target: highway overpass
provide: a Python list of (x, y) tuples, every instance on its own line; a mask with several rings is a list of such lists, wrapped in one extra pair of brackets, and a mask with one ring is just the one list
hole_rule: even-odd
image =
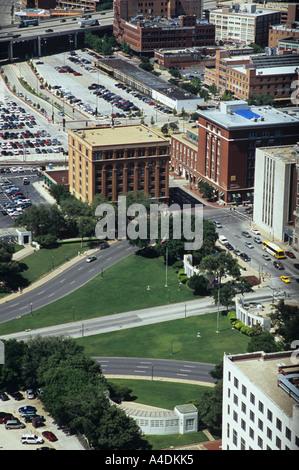
[(32, 57), (39, 57), (59, 51), (69, 51), (84, 46), (84, 36), (86, 31), (89, 30), (100, 35), (104, 34), (112, 31), (113, 13), (110, 9), (107, 13), (93, 13), (91, 18), (98, 19), (100, 25), (80, 27), (78, 23), (82, 19), (80, 16), (69, 18), (64, 22), (59, 19), (39, 19), (39, 24), (36, 26), (30, 26), (23, 28), (19, 28), (17, 24), (12, 26), (4, 27), (0, 30), (0, 60), (2, 63), (6, 61), (12, 61), (25, 58), (25, 56)]

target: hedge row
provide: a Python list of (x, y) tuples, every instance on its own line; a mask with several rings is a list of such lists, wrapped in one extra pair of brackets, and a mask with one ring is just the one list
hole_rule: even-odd
[(234, 311), (230, 311), (227, 316), (230, 322), (234, 327), (236, 329), (242, 333), (250, 337), (253, 336), (253, 331), (251, 327), (247, 326), (241, 321), (236, 319), (236, 312)]
[(181, 283), (185, 284), (189, 278), (188, 277), (185, 273), (184, 269), (179, 269), (178, 274), (178, 279)]

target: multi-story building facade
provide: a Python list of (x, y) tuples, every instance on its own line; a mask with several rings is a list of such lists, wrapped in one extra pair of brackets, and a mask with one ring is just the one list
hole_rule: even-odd
[(223, 396), (222, 419), (222, 450), (299, 450), (299, 394), (298, 390), (299, 366), (297, 357), (291, 350), (286, 352), (270, 353), (259, 352), (237, 355), (224, 355), (223, 366)]
[(199, 179), (210, 183), (218, 193), (219, 197), (227, 202), (250, 200), (253, 196), (255, 161), (255, 148), (291, 144), (295, 144), (298, 139), (299, 121), (298, 108), (279, 110), (269, 106), (248, 106), (247, 101), (235, 101), (221, 102), (219, 108), (214, 110), (201, 110), (199, 114), (197, 175)]
[(280, 40), (288, 38), (297, 39), (299, 38), (299, 22), (286, 22), (288, 23), (280, 24), (274, 24), (270, 25), (268, 35), (268, 46), (271, 47), (278, 47)]
[(183, 2), (179, 2), (176, 0), (154, 0), (150, 1), (142, 0), (138, 2), (133, 2), (130, 0), (114, 0), (113, 6), (114, 8), (114, 17), (113, 30), (115, 37), (119, 39), (122, 35), (123, 26), (125, 23), (138, 16), (145, 19), (152, 19), (156, 17), (167, 18), (169, 19), (178, 17), (182, 15), (187, 15), (194, 16), (198, 19), (202, 18), (202, 10), (203, 2), (200, 0), (187, 0)]
[(209, 67), (206, 71), (210, 71), (210, 67), (215, 68), (216, 59), (215, 55), (217, 51), (229, 50), (231, 55), (231, 56), (238, 55), (247, 55), (254, 52), (250, 46), (244, 46), (239, 48), (227, 46), (228, 47), (216, 46), (205, 46), (196, 48), (170, 49), (166, 48), (155, 50), (154, 56), (160, 66), (168, 68), (172, 67), (175, 68), (182, 68), (199, 65)]
[(299, 250), (299, 152), (297, 152), (296, 159), (296, 173), (295, 198), (294, 219), (293, 244), (293, 246), (298, 252)]
[(162, 18), (152, 20), (139, 18), (128, 21), (120, 19), (121, 26), (118, 31), (114, 31), (114, 35), (120, 42), (124, 41), (130, 46), (133, 51), (140, 53), (154, 53), (154, 50), (163, 47), (172, 48), (214, 46), (215, 42), (215, 26), (209, 23), (205, 20), (197, 20), (195, 16), (182, 16), (170, 20)]
[(299, 147), (296, 145), (285, 145), (285, 146), (261, 148), (256, 150), (255, 167), (254, 200), (253, 220), (255, 224), (263, 233), (267, 234), (270, 240), (276, 239), (280, 241), (287, 242), (291, 245), (293, 240), (294, 220), (294, 211), (296, 208), (296, 158), (299, 153)]
[(285, 102), (290, 101), (293, 92), (292, 83), (298, 78), (299, 58), (299, 54), (287, 54), (286, 50), (283, 55), (268, 55), (262, 54), (246, 56), (232, 56), (230, 51), (217, 51), (216, 55), (215, 68), (206, 67), (205, 72), (205, 81), (207, 85), (215, 84), (220, 94), (226, 91), (230, 91), (235, 98), (247, 100), (250, 95), (271, 94), (275, 100)]
[(178, 175), (189, 180), (190, 183), (196, 183), (197, 177), (197, 168), (198, 146), (198, 131), (194, 128), (187, 129), (186, 133), (178, 134), (173, 134), (171, 140), (171, 170), (175, 172)]
[(211, 10), (209, 14), (209, 22), (216, 24), (216, 40), (227, 41), (240, 42), (248, 44), (253, 43), (263, 46), (266, 46), (268, 42), (268, 29), (270, 25), (280, 24), (280, 13), (279, 11), (263, 9), (254, 4), (240, 4), (236, 3), (229, 7), (224, 7)]
[(71, 194), (81, 200), (91, 202), (96, 195), (103, 195), (113, 201), (117, 201), (119, 195), (124, 195), (129, 192), (142, 191), (153, 199), (167, 202), (169, 194), (169, 140), (140, 123), (139, 125), (93, 127), (73, 129), (69, 130), (69, 187)]
[[(198, 128), (196, 132), (188, 131), (180, 137), (172, 135), (171, 144), (171, 168), (178, 174), (183, 174), (187, 177), (192, 174), (191, 182), (198, 182), (205, 181), (212, 185), (218, 198), (228, 203), (239, 202), (246, 200), (253, 201), (255, 164), (255, 156), (256, 148), (268, 146), (295, 144), (298, 139), (299, 121), (298, 108), (287, 108), (279, 110), (269, 106), (253, 106), (249, 107), (247, 102), (241, 100), (237, 101), (221, 102), (218, 109), (198, 110)], [(189, 150), (189, 164), (186, 159)], [(191, 168), (191, 149), (193, 159)], [(198, 141), (194, 140), (197, 133)], [(197, 152), (193, 153), (197, 145)]]

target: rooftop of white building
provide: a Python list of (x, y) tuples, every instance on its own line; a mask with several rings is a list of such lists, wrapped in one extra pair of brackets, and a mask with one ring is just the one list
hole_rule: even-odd
[(299, 376), (299, 364), (293, 352), (288, 351), (279, 353), (267, 353), (261, 352), (251, 353), (235, 356), (229, 356), (234, 365), (240, 369), (253, 384), (257, 387), (274, 402), (291, 418), (293, 417), (293, 406), (299, 404), (299, 390), (298, 386)]
[(284, 109), (277, 109), (271, 106), (249, 106), (247, 102), (242, 100), (237, 100), (233, 101), (221, 101), (219, 108), (199, 111), (199, 115), (223, 127), (231, 129), (238, 128), (250, 128), (273, 125), (288, 125), (297, 123), (299, 126), (299, 109), (292, 108)]

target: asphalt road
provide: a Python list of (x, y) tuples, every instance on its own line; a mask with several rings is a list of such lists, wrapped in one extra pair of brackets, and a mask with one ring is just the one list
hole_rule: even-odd
[(136, 248), (129, 245), (127, 241), (120, 241), (103, 250), (96, 251), (97, 260), (90, 263), (86, 263), (86, 257), (82, 255), (82, 260), (55, 277), (53, 279), (31, 291), (21, 294), (19, 298), (16, 298), (5, 303), (0, 304), (0, 324), (17, 317), (31, 312), (31, 307), (33, 311), (63, 297), (81, 287), (95, 277), (103, 272), (109, 267), (135, 252)]
[(137, 358), (103, 357), (94, 357), (95, 360), (101, 364), (103, 374), (107, 377), (120, 375), (133, 377), (150, 379), (154, 380), (158, 378), (186, 381), (192, 381), (201, 382), (209, 384), (214, 384), (216, 381), (210, 376), (209, 372), (214, 369), (214, 365), (212, 364), (187, 361), (179, 361), (171, 359), (167, 360), (163, 359), (141, 358)]

